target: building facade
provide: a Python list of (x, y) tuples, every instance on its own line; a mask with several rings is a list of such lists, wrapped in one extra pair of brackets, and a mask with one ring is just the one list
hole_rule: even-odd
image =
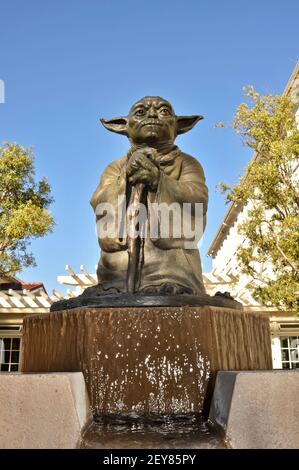
[(21, 356), (22, 334), (23, 319), (28, 315), (36, 313), (41, 314), (49, 313), (50, 304), (55, 300), (49, 297), (42, 283), (30, 283), (24, 282), (17, 278), (12, 276), (8, 276), (0, 273), (0, 372), (16, 372), (20, 370)]
[[(229, 291), (233, 297), (242, 302), (246, 310), (269, 314), (270, 318), (273, 364), (273, 368), (282, 369), (299, 368), (299, 317), (292, 312), (284, 312), (269, 308), (263, 307), (252, 298), (248, 287), (250, 280), (247, 276), (241, 275), (236, 283), (237, 275), (240, 275), (237, 257), (236, 256), (237, 248), (245, 241), (238, 232), (239, 225), (245, 220), (250, 209), (250, 202), (245, 206), (231, 204), (208, 250), (208, 255), (212, 257), (212, 270), (210, 274), (206, 275), (210, 283), (205, 284), (209, 293), (213, 293), (217, 290), (224, 291)], [(299, 63), (298, 63), (285, 89), (284, 94), (291, 97), (295, 105), (295, 116), (299, 126)], [(253, 158), (257, 158), (256, 154)]]

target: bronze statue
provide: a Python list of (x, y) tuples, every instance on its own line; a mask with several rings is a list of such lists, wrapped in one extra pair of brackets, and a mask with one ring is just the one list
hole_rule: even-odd
[[(165, 99), (158, 97), (144, 97), (133, 105), (127, 117), (120, 117), (101, 121), (107, 130), (127, 136), (131, 144), (131, 148), (126, 156), (110, 164), (104, 172), (99, 185), (91, 198), (91, 204), (95, 211), (99, 204), (110, 203), (113, 208), (119, 207), (120, 196), (125, 196), (127, 206), (143, 201), (150, 212), (152, 203), (178, 204), (181, 210), (183, 203), (201, 203), (203, 208), (203, 218), (205, 219), (208, 197), (208, 192), (202, 167), (196, 159), (182, 152), (174, 143), (176, 136), (191, 130), (203, 116), (176, 116), (170, 103)], [(204, 291), (199, 253), (195, 243), (193, 249), (184, 249), (185, 241), (183, 233), (181, 238), (174, 238), (171, 233), (168, 238), (146, 236), (142, 239), (133, 238), (102, 237), (100, 233), (99, 242), (101, 249), (101, 257), (97, 271), (99, 283), (104, 292), (130, 292), (188, 294), (200, 294)]]
[[(104, 172), (98, 186), (91, 199), (91, 204), (96, 214), (101, 255), (97, 270), (98, 284), (88, 288), (79, 297), (58, 301), (51, 306), (51, 312), (82, 306), (115, 307), (113, 306), (212, 305), (240, 308), (240, 304), (232, 299), (228, 294), (217, 293), (214, 297), (206, 295), (202, 277), (201, 264), (197, 244), (205, 228), (208, 193), (203, 170), (199, 162), (193, 157), (182, 152), (174, 143), (177, 135), (190, 131), (202, 117), (198, 115), (188, 116), (176, 116), (170, 102), (160, 97), (146, 96), (133, 105), (127, 117), (119, 117), (108, 120), (100, 119), (106, 129), (128, 137), (131, 145), (127, 155), (111, 163)], [(140, 218), (141, 213), (146, 216)]]

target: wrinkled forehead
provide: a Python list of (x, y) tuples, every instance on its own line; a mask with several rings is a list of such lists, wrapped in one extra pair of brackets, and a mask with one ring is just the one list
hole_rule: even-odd
[(136, 108), (137, 108), (141, 106), (148, 108), (152, 106), (158, 108), (162, 106), (166, 106), (174, 113), (173, 107), (169, 101), (161, 97), (157, 96), (146, 96), (135, 103), (131, 108), (129, 112), (130, 115)]

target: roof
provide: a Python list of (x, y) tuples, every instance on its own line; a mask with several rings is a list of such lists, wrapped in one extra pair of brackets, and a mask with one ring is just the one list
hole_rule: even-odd
[[(244, 205), (242, 204), (231, 203), (217, 232), (215, 237), (212, 242), (206, 254), (214, 258), (219, 249), (226, 237), (230, 229), (235, 222), (239, 214), (243, 209)], [(299, 102), (299, 61), (298, 61), (288, 82), (283, 93), (284, 95), (293, 94), (292, 98)], [(253, 156), (253, 161), (257, 159), (257, 155), (255, 152)], [(246, 178), (246, 172), (245, 175)]]
[(31, 291), (31, 292), (36, 290), (37, 288), (38, 290), (42, 288), (45, 290), (44, 284), (40, 282), (32, 283), (28, 283), (24, 282), (24, 284), (22, 281), (22, 289), (25, 289)]
[(29, 291), (33, 293), (33, 292), (41, 290), (42, 289), (46, 294), (46, 290), (43, 283), (41, 282), (29, 282), (23, 281), (15, 276), (8, 274), (4, 273), (0, 271), (0, 291), (7, 291), (10, 289), (22, 291), (25, 290)]
[(7, 291), (10, 289), (17, 291), (23, 291), (24, 289), (33, 293), (34, 292), (38, 290), (38, 291), (42, 289), (46, 292), (46, 290), (43, 283), (39, 282), (34, 283), (30, 283), (19, 281), (15, 282), (10, 282), (0, 283), (0, 291)]

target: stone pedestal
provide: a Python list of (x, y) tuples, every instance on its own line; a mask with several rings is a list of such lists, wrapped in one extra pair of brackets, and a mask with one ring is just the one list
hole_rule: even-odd
[(81, 433), (92, 419), (86, 387), (82, 373), (25, 374), (13, 373), (0, 373), (0, 449), (59, 449), (76, 448), (81, 438)]
[(209, 417), (211, 421), (221, 428), (225, 432), (227, 444), (234, 449), (285, 449), (290, 448), (299, 449), (299, 410), (297, 404), (299, 385), (299, 371), (288, 371), (276, 370), (274, 371), (226, 372), (218, 373)]
[(202, 412), (204, 405), (208, 406), (216, 371), (223, 370), (271, 369), (271, 354), (269, 321), (266, 316), (215, 307), (126, 307), (100, 308), (86, 307), (24, 318), (23, 331), (23, 372), (82, 371), (86, 381), (94, 414), (111, 413), (168, 414)]

